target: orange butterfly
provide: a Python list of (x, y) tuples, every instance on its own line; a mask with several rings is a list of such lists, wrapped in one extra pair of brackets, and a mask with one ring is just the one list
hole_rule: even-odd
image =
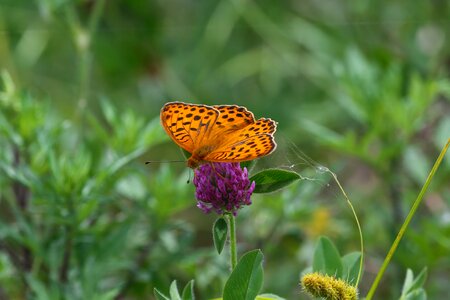
[(262, 118), (256, 121), (253, 114), (244, 107), (233, 105), (216, 105), (212, 106), (192, 104), (180, 102), (171, 102), (165, 104), (161, 110), (160, 116), (163, 127), (172, 140), (185, 150), (191, 153), (191, 157), (187, 160), (187, 167), (195, 168), (206, 162), (240, 162), (255, 159), (270, 154), (277, 148), (273, 135), (276, 130), (276, 122), (270, 119)]

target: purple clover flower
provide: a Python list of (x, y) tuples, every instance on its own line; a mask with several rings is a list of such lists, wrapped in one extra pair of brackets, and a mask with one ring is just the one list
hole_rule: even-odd
[(251, 204), (251, 195), (255, 188), (255, 182), (250, 182), (248, 176), (248, 172), (246, 168), (242, 169), (239, 163), (206, 163), (194, 170), (195, 174), (193, 182), (196, 188), (195, 195), (198, 201), (197, 205), (203, 212), (208, 213), (213, 210), (218, 214), (223, 214), (230, 211), (235, 217), (237, 212), (242, 206)]

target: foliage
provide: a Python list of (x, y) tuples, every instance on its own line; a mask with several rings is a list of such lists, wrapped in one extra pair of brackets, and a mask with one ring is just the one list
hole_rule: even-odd
[(400, 298), (400, 300), (407, 299), (427, 299), (426, 293), (423, 287), (426, 279), (427, 273), (427, 269), (425, 268), (414, 278), (412, 270), (408, 269), (407, 271)]
[(213, 237), (214, 245), (219, 255), (222, 251), (225, 245), (228, 235), (228, 225), (224, 218), (220, 217), (214, 222), (213, 229)]
[(341, 257), (336, 247), (330, 239), (326, 237), (320, 237), (314, 252), (312, 267), (312, 272), (333, 276), (334, 277), (345, 281), (352, 285), (356, 285), (358, 278), (359, 266), (361, 254), (360, 252), (351, 252)]
[[(103, 103), (103, 122), (95, 118), (81, 132), (68, 120), (61, 120), (51, 107), (15, 90), (5, 74), (5, 89), (0, 117), (2, 157), (0, 163), (1, 170), (2, 202), (1, 236), (3, 256), (1, 284), (5, 292), (13, 298), (18, 298), (25, 294), (35, 295), (38, 299), (74, 299), (79, 297), (87, 299), (112, 299), (127, 291), (129, 282), (134, 282), (138, 276), (165, 279), (154, 263), (149, 269), (149, 262), (162, 256), (176, 256), (190, 244), (191, 229), (179, 223), (167, 223), (167, 216), (185, 208), (189, 203), (186, 184), (172, 180), (166, 168), (160, 169), (149, 182), (147, 173), (142, 164), (135, 160), (147, 150), (165, 140), (157, 122), (147, 123), (130, 111), (119, 115), (107, 101)], [(167, 196), (175, 199), (170, 205), (163, 201)]]
[[(358, 257), (358, 237), (352, 217), (327, 173), (322, 172), (321, 164), (338, 174), (361, 219), (367, 252), (360, 291), (363, 295), (430, 168), (434, 156), (450, 136), (449, 34), (449, 4), (428, 2), (365, 1), (342, 3), (307, 1), (273, 1), (217, 0), (204, 2), (72, 0), (50, 1), (3, 0), (0, 4), (0, 266), (0, 299), (139, 299), (151, 296), (155, 287), (164, 293), (174, 279), (187, 287), (178, 293), (182, 299), (195, 284), (197, 300), (219, 296), (229, 276), (226, 250), (218, 256), (210, 237), (214, 218), (194, 209), (193, 185), (185, 183), (191, 176), (182, 165), (153, 163), (146, 167), (144, 161), (181, 159), (182, 155), (168, 140), (158, 122), (159, 109), (168, 100), (184, 100), (197, 103), (246, 105), (257, 117), (269, 117), (278, 121), (277, 151), (267, 159), (245, 164), (263, 191), (278, 191), (254, 195), (252, 207), (242, 210), (236, 221), (240, 254), (259, 248), (264, 254), (264, 284), (262, 289), (289, 299), (299, 298), (299, 271), (311, 265), (318, 270), (341, 270), (343, 278), (352, 282)], [(389, 299), (397, 298), (401, 290), (403, 299), (421, 299), (425, 293), (431, 299), (447, 298), (450, 244), (448, 234), (450, 160), (448, 154), (392, 262), (376, 296)], [(424, 274), (402, 280), (405, 269), (420, 270), (427, 265), (428, 281), (423, 285)], [(323, 235), (329, 236), (343, 255), (335, 252)], [(285, 183), (270, 181), (285, 175)], [(176, 284), (171, 284), (171, 296), (176, 294)], [(269, 169), (283, 168), (278, 175)]]

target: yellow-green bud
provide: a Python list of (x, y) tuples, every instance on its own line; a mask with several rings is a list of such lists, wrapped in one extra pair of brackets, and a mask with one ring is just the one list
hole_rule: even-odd
[(357, 300), (357, 291), (355, 287), (349, 284), (343, 280), (330, 276), (317, 273), (310, 273), (303, 276), (301, 280), (301, 284), (304, 290), (315, 297), (321, 297), (327, 300)]

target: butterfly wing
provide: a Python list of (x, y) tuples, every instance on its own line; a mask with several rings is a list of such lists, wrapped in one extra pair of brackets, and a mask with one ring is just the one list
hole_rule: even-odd
[(219, 111), (219, 115), (217, 120), (213, 128), (214, 134), (228, 134), (235, 131), (243, 128), (251, 124), (255, 123), (254, 115), (244, 107), (235, 105), (214, 105), (213, 107)]
[(276, 149), (276, 144), (273, 135), (276, 130), (276, 122), (270, 119), (263, 118), (239, 130), (237, 130), (231, 133), (223, 139), (221, 145), (216, 149), (204, 157), (204, 161), (221, 162), (234, 162), (245, 161), (255, 159), (269, 154)]
[(199, 148), (204, 146), (213, 150), (222, 147), (229, 139), (235, 133), (251, 124), (256, 123), (252, 112), (248, 111), (245, 107), (234, 105), (214, 105), (213, 108), (217, 110), (219, 114), (216, 121), (204, 137), (203, 141), (198, 146)]
[(219, 114), (218, 110), (210, 106), (202, 105), (189, 104), (181, 102), (172, 102), (165, 104), (161, 110), (160, 117), (162, 125), (169, 136), (182, 148), (191, 153), (200, 146), (210, 132), (216, 122)]

